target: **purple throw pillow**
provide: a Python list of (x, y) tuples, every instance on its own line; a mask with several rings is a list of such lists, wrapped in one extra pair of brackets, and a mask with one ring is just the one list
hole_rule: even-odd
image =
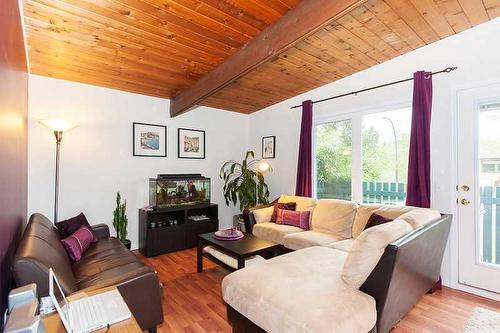
[(389, 219), (375, 213), (374, 214), (373, 212), (368, 220), (366, 225), (364, 229), (365, 230), (371, 227), (372, 227), (386, 223), (393, 221), (392, 219)]
[(78, 230), (66, 238), (62, 239), (61, 241), (69, 257), (72, 262), (76, 262), (80, 261), (84, 252), (89, 248), (93, 241), (93, 235), (91, 231), (88, 227), (84, 226), (80, 226)]
[(296, 209), (296, 203), (294, 202), (289, 202), (287, 203), (275, 203), (274, 205), (274, 209), (270, 222), (277, 223), (278, 219), (278, 216), (280, 212), (280, 210), (288, 210), (295, 211)]
[(76, 231), (82, 226), (84, 226), (88, 228), (92, 234), (94, 243), (97, 239), (97, 238), (93, 231), (93, 230), (88, 221), (83, 213), (76, 216), (66, 220), (56, 223), (56, 227), (59, 232), (61, 238), (63, 239), (68, 237)]
[(310, 211), (298, 211), (282, 210), (281, 223), (282, 224), (298, 227), (305, 230), (309, 230), (310, 229), (309, 225)]

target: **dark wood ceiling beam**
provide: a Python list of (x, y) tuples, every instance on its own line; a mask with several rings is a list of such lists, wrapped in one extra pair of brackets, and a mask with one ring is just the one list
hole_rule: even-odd
[(367, 0), (310, 0), (302, 2), (292, 9), (273, 25), (267, 28), (259, 35), (217, 67), (199, 80), (191, 87), (183, 91), (172, 100), (170, 107), (170, 116), (175, 116), (190, 110), (207, 98), (262, 64), (272, 59), (333, 21), (357, 6), (365, 2)]

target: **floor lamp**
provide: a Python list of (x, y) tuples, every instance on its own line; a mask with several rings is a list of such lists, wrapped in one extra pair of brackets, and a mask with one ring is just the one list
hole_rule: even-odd
[(42, 120), (41, 123), (48, 128), (53, 131), (56, 139), (56, 163), (55, 168), (54, 201), (54, 217), (53, 222), (54, 224), (58, 222), (58, 207), (59, 185), (59, 175), (60, 153), (60, 148), (62, 140), (63, 133), (68, 131), (72, 129), (77, 126), (77, 124), (68, 122), (64, 120), (58, 119), (49, 119), (47, 120)]

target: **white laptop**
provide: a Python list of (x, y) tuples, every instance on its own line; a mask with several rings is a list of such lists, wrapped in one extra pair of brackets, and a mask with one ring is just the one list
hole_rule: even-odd
[(49, 294), (60, 316), (62, 322), (65, 328), (68, 333), (78, 333), (91, 332), (98, 329), (108, 327), (108, 326), (131, 317), (131, 314), (121, 295), (117, 289), (91, 296), (84, 297), (76, 300), (68, 301), (65, 296), (55, 274), (51, 268), (49, 271)]

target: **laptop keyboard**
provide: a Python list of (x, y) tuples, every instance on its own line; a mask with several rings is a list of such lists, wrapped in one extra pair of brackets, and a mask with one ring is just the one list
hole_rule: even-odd
[(74, 311), (73, 316), (75, 329), (84, 331), (91, 330), (106, 324), (103, 314), (105, 310), (100, 299), (96, 297), (89, 297), (78, 300), (78, 305), (73, 307), (72, 311)]

